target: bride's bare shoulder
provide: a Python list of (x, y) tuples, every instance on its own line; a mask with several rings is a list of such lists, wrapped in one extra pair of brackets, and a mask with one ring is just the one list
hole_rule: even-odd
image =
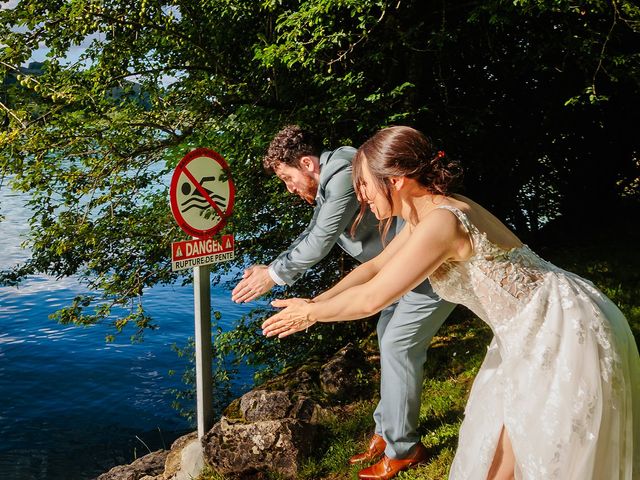
[[(463, 260), (469, 257), (472, 253), (473, 248), (469, 233), (466, 228), (455, 213), (447, 208), (435, 208), (426, 215), (416, 228), (416, 232), (421, 236), (428, 237), (430, 246), (441, 246), (446, 247), (450, 254), (449, 260)], [(463, 211), (458, 205), (447, 204), (447, 206), (453, 206)]]

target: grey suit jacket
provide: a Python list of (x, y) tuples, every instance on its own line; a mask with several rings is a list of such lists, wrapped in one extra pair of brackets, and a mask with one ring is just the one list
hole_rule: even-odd
[(367, 261), (379, 254), (382, 248), (377, 218), (368, 210), (353, 239), (349, 232), (360, 207), (353, 188), (351, 163), (356, 151), (353, 147), (341, 147), (335, 150), (323, 152), (320, 157), (320, 177), (313, 216), (308, 226), (294, 242), (271, 263), (270, 268), (285, 282), (290, 285), (300, 278), (306, 271), (325, 257), (336, 243), (348, 254), (361, 262)]

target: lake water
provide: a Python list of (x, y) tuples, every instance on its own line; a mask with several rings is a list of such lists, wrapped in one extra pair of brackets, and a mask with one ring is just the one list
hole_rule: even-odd
[[(171, 348), (172, 343), (182, 348), (194, 332), (192, 287), (166, 286), (151, 289), (143, 295), (144, 305), (160, 329), (147, 333), (143, 344), (130, 344), (126, 333), (112, 343), (105, 343), (105, 334), (114, 331), (101, 325), (89, 327), (62, 326), (49, 319), (47, 315), (68, 304), (75, 295), (85, 291), (75, 278), (57, 280), (46, 275), (29, 278), (18, 288), (0, 287), (0, 480), (81, 480), (93, 478), (116, 464), (127, 463), (151, 450), (169, 446), (176, 437), (195, 429), (171, 407), (171, 388), (184, 388), (179, 377), (186, 364)], [(24, 206), (25, 198), (0, 187), (0, 213), (6, 216), (0, 224), (0, 270), (28, 257), (28, 253), (20, 248), (21, 236), (27, 229), (28, 212)], [(233, 304), (227, 291), (212, 287), (212, 306), (223, 313), (222, 327), (228, 326), (252, 307)], [(250, 375), (245, 372), (242, 382), (248, 383)], [(177, 375), (169, 375), (169, 370), (177, 370)]]

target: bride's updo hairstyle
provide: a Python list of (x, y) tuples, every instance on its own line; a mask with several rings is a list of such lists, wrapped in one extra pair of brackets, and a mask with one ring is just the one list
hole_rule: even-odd
[[(359, 195), (363, 182), (362, 166), (365, 161), (372, 176), (375, 189), (382, 192), (391, 206), (392, 202), (390, 178), (404, 176), (415, 180), (433, 194), (449, 196), (463, 173), (458, 163), (449, 159), (444, 152), (435, 148), (430, 140), (418, 130), (405, 126), (394, 126), (380, 130), (365, 142), (358, 150), (353, 161), (353, 178), (355, 190), (361, 205), (360, 212), (351, 229), (352, 236), (368, 208), (366, 200)], [(381, 226), (382, 238), (386, 239), (392, 218), (388, 218)]]

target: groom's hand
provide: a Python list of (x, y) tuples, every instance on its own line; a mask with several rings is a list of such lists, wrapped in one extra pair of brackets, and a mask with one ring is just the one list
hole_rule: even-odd
[(232, 300), (237, 303), (249, 302), (255, 299), (271, 290), (275, 284), (268, 272), (268, 267), (265, 265), (255, 265), (246, 269), (243, 274), (243, 278), (232, 291)]

